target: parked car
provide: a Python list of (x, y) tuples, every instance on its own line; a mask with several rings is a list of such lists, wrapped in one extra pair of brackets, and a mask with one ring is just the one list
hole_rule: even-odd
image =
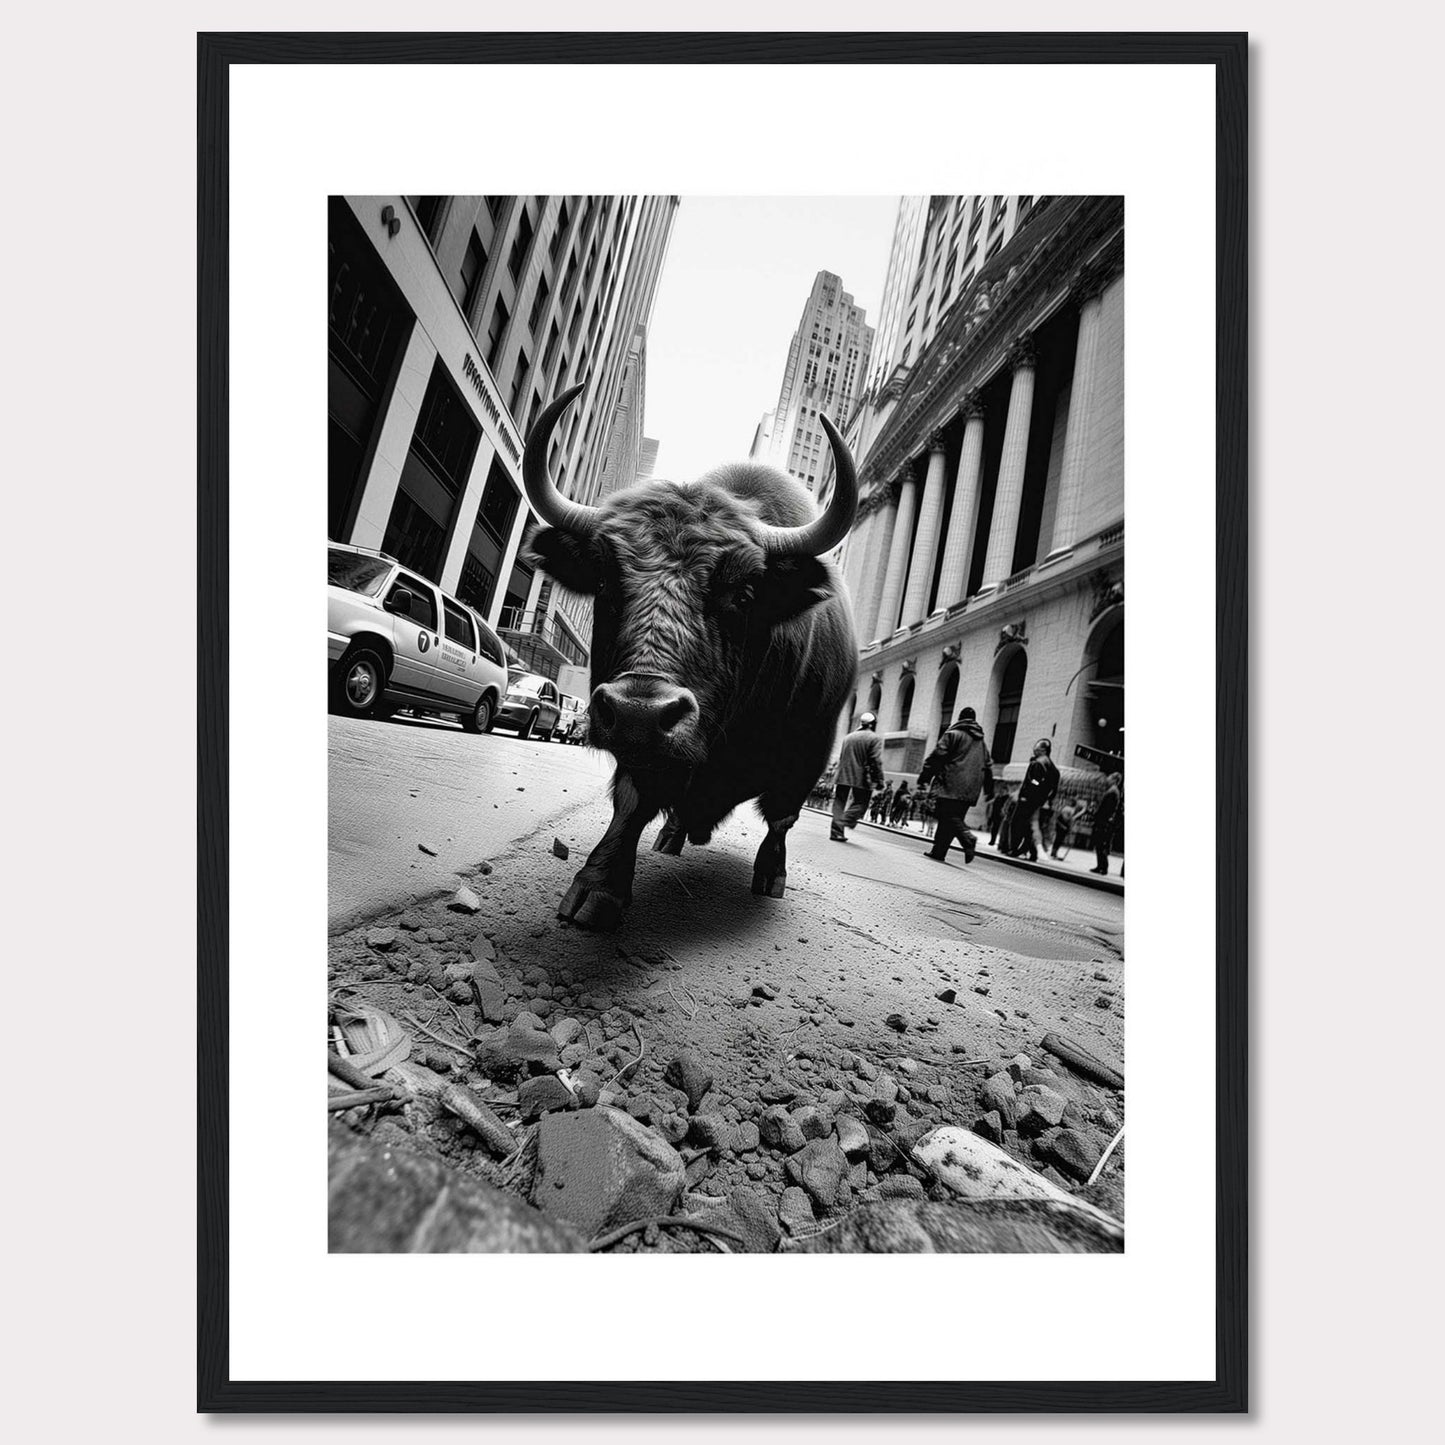
[(561, 716), (560, 698), (554, 683), (542, 675), (530, 673), (513, 674), (509, 678), (507, 689), (494, 721), (504, 726), (514, 728), (520, 738), (529, 738), (540, 731), (545, 741), (550, 741), (557, 729)]
[(506, 689), (508, 675), (502, 642), (475, 611), (383, 552), (331, 542), (328, 552), (328, 658), (332, 707), (340, 713), (361, 717), (385, 715), (404, 707), (420, 712), (456, 715), (470, 732), (490, 732)]
[(567, 694), (560, 694), (561, 716), (557, 732), (557, 740), (561, 742), (574, 742), (579, 728), (579, 720), (585, 717), (585, 709), (580, 699)]

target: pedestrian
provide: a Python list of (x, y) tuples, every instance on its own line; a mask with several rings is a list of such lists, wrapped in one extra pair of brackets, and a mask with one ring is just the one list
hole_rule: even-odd
[(977, 801), (981, 791), (992, 800), (994, 793), (991, 759), (973, 708), (964, 707), (956, 720), (943, 734), (918, 775), (918, 786), (923, 787), (936, 782), (934, 809), (937, 822), (932, 845), (923, 855), (935, 861), (946, 861), (951, 842), (956, 835), (962, 844), (966, 865), (974, 860), (977, 838), (966, 826), (966, 813)]
[(1115, 772), (1108, 775), (1108, 786), (1099, 800), (1095, 810), (1093, 837), (1097, 866), (1089, 871), (1101, 875), (1108, 875), (1110, 848), (1122, 810), (1122, 793), (1123, 777), (1121, 773)]
[(1008, 808), (1013, 800), (1014, 794), (1013, 790), (1008, 788), (1000, 788), (989, 803), (986, 815), (990, 829), (989, 846), (997, 846), (997, 840)]
[(932, 838), (935, 834), (936, 820), (936, 796), (933, 787), (922, 792), (919, 804), (919, 813), (922, 829), (926, 837)]
[(893, 796), (890, 811), (891, 822), (894, 827), (907, 826), (911, 801), (908, 781), (902, 780)]
[(1061, 849), (1067, 848), (1069, 834), (1075, 817), (1075, 804), (1073, 799), (1067, 797), (1062, 800), (1055, 816), (1053, 846), (1050, 857), (1059, 858)]
[(886, 822), (890, 812), (894, 786), (890, 779), (874, 797), (871, 818), (875, 823)]
[(830, 840), (847, 842), (845, 829), (854, 829), (868, 805), (871, 792), (884, 781), (882, 745), (876, 734), (876, 715), (865, 712), (859, 720), (857, 729), (844, 738), (835, 775)]
[(1060, 782), (1059, 770), (1051, 759), (1051, 741), (1041, 737), (1036, 743), (1013, 810), (1006, 852), (1016, 857), (1028, 854), (1030, 861), (1038, 862), (1040, 840), (1036, 835), (1035, 816), (1042, 805), (1050, 801), (1056, 792)]

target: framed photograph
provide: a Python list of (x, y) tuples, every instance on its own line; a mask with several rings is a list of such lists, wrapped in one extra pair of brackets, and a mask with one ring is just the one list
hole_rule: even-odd
[[(203, 1411), (861, 1412), (1246, 1410), (1246, 36), (1240, 34), (467, 34), (203, 34), (198, 37), (200, 774), (198, 1407)], [(308, 643), (326, 605), (327, 668)]]

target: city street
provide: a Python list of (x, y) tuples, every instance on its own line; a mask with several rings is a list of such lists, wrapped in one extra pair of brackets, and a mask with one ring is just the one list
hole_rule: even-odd
[[(1122, 1121), (1122, 1097), (1071, 1072), (1041, 1049), (1045, 1034), (1063, 1035), (1118, 1070), (1123, 1064), (1123, 897), (990, 861), (935, 863), (922, 858), (924, 840), (860, 827), (846, 845), (829, 841), (826, 816), (806, 810), (789, 837), (788, 892), (781, 901), (750, 894), (752, 857), (764, 830), (749, 806), (720, 826), (711, 843), (674, 857), (650, 851), (655, 825), (643, 835), (633, 904), (618, 934), (592, 934), (556, 919), (557, 903), (611, 815), (605, 789), (611, 760), (587, 750), (412, 721), (351, 723), (332, 719), (333, 896), (332, 985), (423, 1026), (411, 1059), (469, 1081), (503, 1117), (520, 1123), (514, 1081), (481, 1073), (473, 1050), (431, 1043), (494, 1036), (528, 1011), (552, 1028), (574, 1019), (582, 1031), (562, 1062), (612, 1088), (616, 1101), (680, 1146), (689, 1126), (686, 1104), (662, 1073), (680, 1049), (692, 1050), (715, 1080), (700, 1112), (715, 1116), (731, 1143), (694, 1166), (707, 1198), (743, 1185), (764, 1190), (777, 1208), (790, 1179), (786, 1151), (758, 1147), (755, 1125), (771, 1101), (861, 1114), (872, 1100), (902, 1143), (941, 1123), (971, 1128), (988, 1110), (983, 1083), (1021, 1053), (1029, 1057), (1024, 1082), (1046, 1083), (1069, 1103), (1062, 1133), (1077, 1135), (1092, 1162)], [(494, 964), (506, 994), (505, 1017), (483, 1019), (461, 982), (475, 957)], [(1049, 1162), (1057, 1127), (1031, 1142), (1004, 1120), (1004, 1143), (1064, 1189), (1081, 1185)], [(487, 1175), (488, 1161), (440, 1119), (428, 1136), (449, 1162)], [(1122, 1149), (1088, 1196), (1122, 1217)], [(853, 1193), (881, 1187), (882, 1161), (875, 1172), (853, 1171)], [(450, 906), (463, 881), (481, 904), (475, 915)]]

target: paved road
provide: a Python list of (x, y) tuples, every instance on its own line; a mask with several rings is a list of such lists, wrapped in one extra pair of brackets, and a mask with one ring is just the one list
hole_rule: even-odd
[[(332, 717), (329, 721), (329, 923), (332, 930), (455, 884), (455, 873), (474, 867), (576, 803), (605, 794), (610, 761), (583, 748), (518, 738), (512, 733), (467, 734), (456, 723), (400, 717), (386, 723)], [(424, 843), (436, 856), (421, 851)]]

